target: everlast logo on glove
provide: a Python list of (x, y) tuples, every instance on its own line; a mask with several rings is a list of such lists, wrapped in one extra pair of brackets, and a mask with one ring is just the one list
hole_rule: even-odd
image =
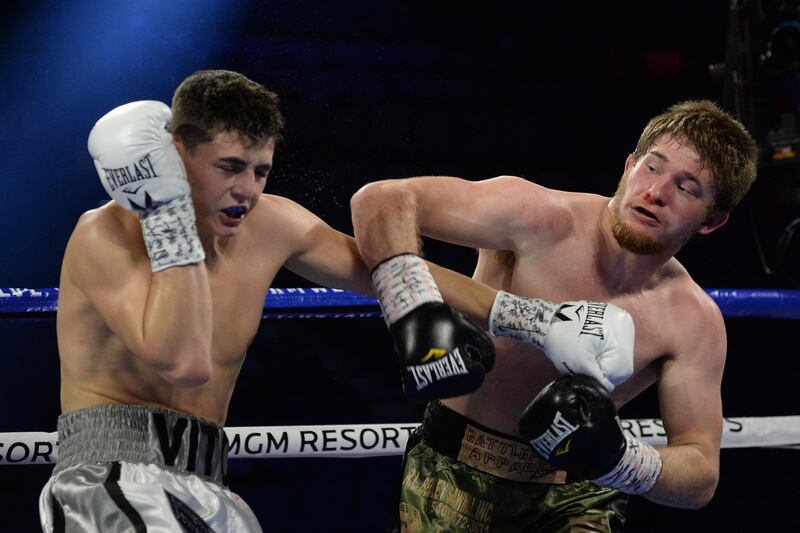
[(596, 336), (602, 339), (604, 336), (603, 323), (602, 323), (607, 305), (606, 303), (588, 303), (586, 311), (586, 317), (581, 329), (580, 335), (591, 335)]
[[(573, 311), (578, 320), (583, 322), (580, 329), (579, 335), (589, 335), (604, 339), (603, 320), (607, 305), (606, 303), (592, 302), (587, 302), (585, 306), (581, 305)], [(563, 312), (573, 305), (562, 305), (555, 315), (554, 320), (565, 321), (571, 321), (574, 319)], [(581, 316), (585, 311), (585, 317)]]
[(119, 168), (103, 168), (106, 181), (111, 191), (115, 190), (119, 187), (126, 184), (156, 177), (159, 177), (155, 171), (150, 158), (149, 153), (143, 157), (132, 165), (132, 170), (127, 166)]
[(451, 352), (445, 355), (444, 350), (430, 349), (429, 353), (422, 359), (423, 363), (432, 357), (434, 360), (428, 363), (408, 366), (407, 369), (414, 379), (417, 391), (422, 390), (434, 382), (456, 375), (464, 375), (470, 373), (467, 369), (458, 346)]
[[(530, 440), (531, 444), (537, 452), (543, 457), (551, 457), (554, 449), (565, 439), (577, 430), (579, 426), (571, 423), (562, 415), (560, 411), (556, 411), (555, 415), (548, 429), (535, 439)], [(556, 455), (561, 455), (568, 452), (568, 448), (565, 447), (561, 453), (557, 452)]]
[(464, 395), (476, 391), (494, 364), (494, 346), (486, 333), (464, 315), (443, 302), (427, 264), (416, 254), (400, 254), (381, 262), (372, 272), (373, 284), (403, 369), (401, 378), (405, 395), (411, 401), (421, 402)]

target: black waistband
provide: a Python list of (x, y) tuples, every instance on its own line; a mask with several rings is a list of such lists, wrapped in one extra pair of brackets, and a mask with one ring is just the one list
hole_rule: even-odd
[(55, 471), (80, 463), (120, 461), (155, 464), (178, 471), (195, 474), (222, 485), (227, 485), (227, 466), (228, 442), (224, 429), (206, 420), (179, 412), (137, 405), (109, 405), (83, 409), (63, 414), (58, 420), (59, 456)]
[(417, 431), (420, 438), (431, 448), (440, 453), (483, 472), (509, 480), (533, 483), (546, 483), (559, 484), (565, 482), (566, 472), (558, 470), (537, 456), (528, 442), (516, 437), (487, 428), (448, 408), (437, 401), (428, 404), (422, 422)]

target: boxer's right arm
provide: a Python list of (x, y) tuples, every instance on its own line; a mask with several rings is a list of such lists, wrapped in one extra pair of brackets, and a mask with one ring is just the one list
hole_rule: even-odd
[[(515, 251), (518, 242), (524, 242), (544, 219), (549, 219), (548, 227), (559, 226), (558, 204), (544, 188), (517, 177), (505, 176), (475, 182), (453, 177), (437, 176), (379, 181), (367, 184), (354, 195), (351, 201), (354, 234), (360, 253), (368, 267), (372, 268), (386, 258), (405, 253), (420, 253), (420, 235), (463, 246)], [(445, 300), (486, 328), (490, 312), (497, 291), (459, 274), (431, 264), (430, 268)]]
[(211, 299), (204, 257), (194, 225), (194, 213), (183, 167), (170, 135), (164, 129), (170, 110), (158, 102), (137, 102), (116, 109), (99, 120), (90, 134), (89, 147), (104, 186), (121, 207), (141, 214), (141, 229), (148, 254), (142, 253), (142, 241), (131, 239), (130, 220), (106, 207), (84, 216), (76, 229), (70, 244), (75, 251), (70, 258), (73, 280), (84, 292), (112, 332), (141, 363), (157, 372), (166, 380), (178, 386), (191, 386), (203, 383), (210, 377), (211, 324)]
[[(423, 235), (459, 245), (499, 250), (517, 250), (530, 241), (534, 233), (542, 240), (557, 239), (570, 231), (571, 219), (565, 212), (561, 198), (552, 191), (517, 177), (502, 176), (477, 182), (450, 177), (423, 177), (375, 182), (364, 186), (351, 200), (355, 237), (366, 264), (371, 267), (384, 258), (399, 254), (419, 251), (418, 236)], [(489, 295), (475, 282), (434, 269), (435, 280), (447, 302), (483, 324), (488, 324), (493, 335), (514, 337), (544, 352), (560, 372), (588, 374), (598, 379), (610, 390), (630, 376), (633, 370), (633, 323), (628, 312), (610, 304), (587, 302), (566, 302), (558, 304), (539, 299), (525, 298), (502, 292)], [(589, 321), (592, 327), (582, 332)]]
[(375, 267), (372, 272), (373, 285), (388, 328), (403, 366), (402, 382), (406, 396), (412, 401), (426, 401), (463, 395), (475, 391), (493, 366), (495, 356), (493, 343), (483, 330), (443, 301), (427, 264), (417, 254), (401, 254), (387, 259)]
[[(372, 182), (362, 187), (350, 201), (355, 235), (362, 257), (370, 268), (386, 257), (403, 253), (416, 253), (419, 249), (419, 234), (443, 241), (469, 247), (499, 249), (513, 249), (530, 227), (532, 207), (519, 199), (531, 196), (530, 186), (541, 192), (546, 189), (516, 177), (505, 176), (474, 182), (454, 177), (436, 176)], [(536, 208), (545, 217), (548, 213), (547, 201)]]
[[(447, 242), (468, 246), (511, 249), (515, 233), (523, 234), (519, 226), (522, 213), (505, 205), (503, 190), (522, 182), (521, 178), (503, 177), (477, 182), (470, 182), (459, 178), (438, 176), (381, 181), (370, 183), (361, 188), (352, 198), (351, 205), (354, 233), (359, 252), (367, 267), (371, 269), (385, 259), (407, 253), (419, 254), (421, 248), (419, 235), (425, 235)], [(430, 270), (446, 301), (485, 329), (488, 323), (489, 312), (497, 291), (470, 278), (429, 262)]]
[[(384, 187), (365, 186), (351, 201), (355, 237), (365, 264), (372, 269), (373, 285), (396, 348), (404, 367), (404, 389), (409, 399), (420, 401), (468, 394), (478, 388), (495, 361), (492, 342), (479, 327), (442, 300), (436, 282), (443, 281), (453, 302), (485, 325), (493, 289), (473, 290), (479, 283), (436, 266), (437, 280), (433, 279), (430, 267), (418, 256), (419, 248), (414, 197), (402, 188)], [(383, 190), (374, 195), (376, 188)]]

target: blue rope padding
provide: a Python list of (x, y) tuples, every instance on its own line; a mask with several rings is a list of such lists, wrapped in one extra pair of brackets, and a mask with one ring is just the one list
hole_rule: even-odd
[(27, 313), (38, 313), (55, 312), (57, 308), (58, 288), (33, 289), (21, 288), (0, 288), (0, 314)]
[(279, 308), (328, 307), (373, 306), (378, 306), (377, 300), (373, 297), (339, 289), (321, 288), (269, 288), (265, 301), (265, 309)]
[[(361, 318), (367, 316), (378, 316), (379, 312), (374, 309), (349, 312), (340, 310), (335, 311), (303, 312), (276, 312), (272, 310), (323, 308), (337, 307), (342, 308), (371, 306), (377, 308), (377, 301), (372, 297), (348, 291), (325, 288), (270, 288), (265, 299), (265, 316), (273, 318), (302, 318), (335, 317)], [(715, 301), (726, 318), (748, 317), (761, 318), (800, 319), (800, 290), (756, 289), (707, 289), (706, 291)], [(51, 313), (57, 310), (58, 288), (31, 289), (23, 288), (0, 288), (0, 315), (31, 313)]]
[(747, 289), (733, 288), (731, 289), (707, 289), (706, 291), (714, 300), (726, 318), (742, 317), (763, 318), (800, 319), (800, 290), (756, 289)]

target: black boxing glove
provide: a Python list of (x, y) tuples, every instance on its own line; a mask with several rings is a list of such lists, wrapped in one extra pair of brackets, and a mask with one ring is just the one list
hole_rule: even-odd
[(525, 410), (519, 422), (520, 434), (529, 441), (537, 455), (554, 466), (567, 471), (571, 480), (591, 480), (598, 484), (632, 494), (639, 494), (650, 490), (660, 474), (662, 465), (661, 457), (657, 450), (643, 441), (623, 433), (619, 424), (615, 406), (607, 391), (599, 381), (591, 377), (582, 375), (566, 375), (552, 382), (539, 393)]
[(420, 257), (414, 254), (402, 254), (383, 261), (372, 272), (373, 284), (397, 352), (403, 366), (402, 383), (406, 397), (412, 401), (422, 402), (467, 394), (479, 388), (494, 363), (494, 346), (488, 335), (457, 310), (444, 303), (428, 267)]

